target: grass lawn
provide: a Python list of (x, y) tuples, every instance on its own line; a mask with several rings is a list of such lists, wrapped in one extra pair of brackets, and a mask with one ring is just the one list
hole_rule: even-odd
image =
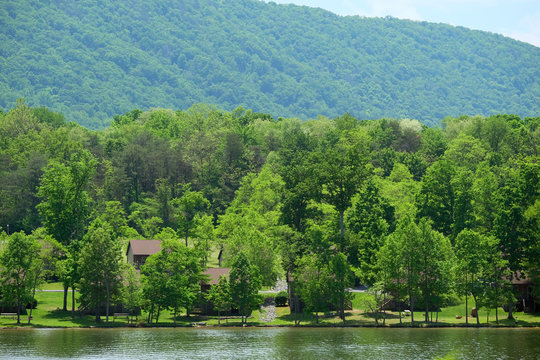
[(53, 282), (55, 283), (47, 283), (43, 284), (40, 288), (40, 290), (63, 290), (63, 286), (62, 283), (58, 282)]
[[(65, 312), (61, 310), (63, 299), (63, 292), (40, 291), (36, 295), (38, 306), (32, 313), (33, 317), (31, 327), (81, 327), (106, 326), (104, 316), (100, 324), (96, 324), (92, 315), (81, 316), (76, 312), (73, 319), (70, 311)], [(465, 301), (457, 305), (448, 307), (439, 312), (437, 324), (424, 324), (424, 312), (414, 312), (415, 321), (414, 326), (465, 326)], [(352, 301), (353, 310), (346, 311), (346, 326), (375, 326), (375, 317), (365, 310), (364, 300), (370, 295), (366, 293), (355, 293)], [(260, 310), (254, 310), (248, 321), (248, 326), (294, 326), (295, 315), (290, 313), (289, 307), (276, 307), (276, 318), (270, 322), (261, 321), (263, 315)], [(506, 320), (507, 313), (499, 308), (499, 325), (495, 321), (495, 311), (491, 309), (489, 326), (540, 326), (540, 314), (514, 313), (516, 320)], [(335, 312), (319, 313), (319, 321), (317, 325), (315, 314), (298, 314), (296, 318), (300, 320), (300, 326), (342, 326), (342, 321)], [(189, 316), (183, 315), (177, 317), (177, 326), (190, 326), (194, 322), (199, 323), (204, 322), (208, 326), (218, 326), (218, 320), (216, 316), (207, 316), (193, 315)], [(158, 327), (174, 326), (173, 314), (167, 311), (161, 311)], [(386, 316), (386, 326), (399, 326), (399, 313), (387, 311)], [(113, 319), (111, 313), (109, 327), (129, 326), (126, 318)], [(221, 326), (242, 326), (240, 318), (221, 319)], [(0, 327), (16, 327), (16, 319), (6, 318), (0, 318)], [(146, 326), (147, 313), (143, 313), (132, 326)], [(62, 286), (58, 282), (42, 287), (46, 290), (61, 290)], [(480, 309), (480, 326), (486, 326), (486, 309)], [(411, 316), (403, 316), (402, 321), (404, 326), (411, 326)], [(27, 326), (28, 314), (21, 316), (22, 326)], [(468, 317), (469, 325), (474, 327), (477, 318)], [(71, 309), (71, 293), (68, 294), (68, 309)], [(456, 315), (462, 316), (462, 319), (456, 319)], [(433, 313), (434, 323), (437, 315)], [(469, 313), (472, 306), (469, 301)], [(378, 325), (382, 325), (381, 318)]]

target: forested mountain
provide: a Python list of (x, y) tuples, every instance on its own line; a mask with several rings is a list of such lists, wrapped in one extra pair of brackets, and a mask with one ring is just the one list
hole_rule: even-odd
[(358, 118), (415, 118), (427, 123), (439, 122), (444, 116), (508, 113), (535, 117), (540, 111), (540, 48), (497, 35), (448, 25), (383, 18), (340, 17), (324, 10), (250, 0), (163, 0), (71, 1), (61, 0), (31, 1), (3, 0), (0, 5), (0, 106), (6, 110), (20, 97), (26, 97), (30, 105), (47, 107), (63, 113), (67, 118), (90, 128), (103, 128), (113, 116), (135, 108), (163, 107), (183, 110), (198, 102), (211, 103), (229, 111), (239, 105), (276, 116), (310, 118), (320, 115), (334, 117), (347, 111)]

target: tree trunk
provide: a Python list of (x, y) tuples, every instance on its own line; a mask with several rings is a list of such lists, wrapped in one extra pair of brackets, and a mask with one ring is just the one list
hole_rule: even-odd
[(385, 310), (386, 304), (386, 290), (384, 291), (383, 300), (383, 327), (385, 327), (386, 317), (386, 308)]
[(509, 320), (514, 320), (513, 313), (513, 309), (514, 305), (515, 304), (511, 303), (509, 305), (509, 310), (507, 318)]
[(150, 311), (149, 310), (147, 322), (149, 324), (153, 323), (152, 322), (152, 316), (154, 307), (154, 303), (152, 301)]
[(20, 315), (21, 301), (20, 296), (18, 296), (17, 305), (17, 323), (19, 326), (20, 322)]
[(297, 312), (296, 303), (296, 299), (294, 299), (294, 323), (296, 327), (297, 324)]
[(411, 312), (411, 323), (414, 324), (414, 301), (412, 295), (410, 298), (411, 307), (410, 305), (411, 309), (410, 310)]
[(428, 287), (427, 268), (427, 257), (424, 257), (424, 273), (425, 271), (424, 278), (424, 292), (425, 312), (425, 322), (428, 323), (429, 321), (429, 312), (428, 293)]
[(75, 306), (75, 288), (73, 284), (72, 286), (72, 308), (71, 315), (72, 319), (74, 318)]
[(176, 320), (177, 322), (176, 318), (177, 314), (177, 310), (175, 307), (173, 316), (174, 326), (175, 328), (176, 326)]
[(400, 325), (402, 325), (402, 316), (403, 308), (400, 300), (399, 299), (400, 298), (402, 298), (399, 296), (400, 290), (400, 282), (398, 277), (398, 294), (399, 298), (397, 299), (400, 303), (399, 306), (399, 317)]
[(35, 288), (34, 290), (32, 299), (32, 303), (30, 307), (30, 310), (28, 318), (28, 325), (32, 324), (31, 323), (32, 316), (33, 304), (33, 300), (35, 296)]
[(474, 304), (475, 302), (476, 314), (477, 326), (479, 326), (480, 325), (479, 320), (479, 311), (477, 303), (477, 299), (475, 295), (473, 293), (472, 297), (473, 295)]
[(107, 298), (106, 305), (106, 323), (107, 325), (109, 324), (109, 320), (110, 302), (110, 285), (108, 281), (107, 280), (106, 285)]
[[(411, 316), (411, 323), (414, 323), (414, 303), (412, 294), (412, 290), (411, 285), (409, 280), (408, 288), (409, 286), (409, 301)], [(410, 278), (410, 275), (409, 276)]]
[(343, 321), (343, 324), (345, 324), (345, 320), (344, 305), (344, 296), (343, 296), (340, 301), (341, 303), (340, 302), (341, 317)]
[(495, 309), (496, 311), (495, 310), (496, 316), (496, 323), (499, 324), (498, 315), (498, 305)]
[(37, 284), (37, 280), (39, 275), (35, 275), (37, 276), (34, 279), (33, 291), (32, 296), (32, 300), (30, 308), (30, 310), (28, 318), (28, 325), (32, 324), (31, 323), (33, 307), (35, 296), (36, 288)]
[(185, 245), (187, 248), (188, 244), (188, 237), (189, 227), (187, 227), (185, 233)]
[(68, 290), (69, 286), (68, 285), (64, 285), (64, 289), (63, 306), (63, 311), (67, 311), (67, 302)]
[[(466, 315), (465, 313), (466, 319), (466, 324), (468, 327), (468, 290), (466, 290)], [(467, 273), (465, 273), (465, 284), (468, 285), (468, 282)]]
[(160, 314), (160, 304), (157, 309), (156, 316), (156, 325), (158, 325), (159, 318)]
[(344, 211), (340, 211), (340, 233), (341, 243), (341, 247), (340, 251), (344, 251), (343, 250), (344, 243), (343, 245), (344, 239)]
[(295, 293), (294, 298), (294, 318), (295, 326), (299, 325), (300, 321), (298, 319), (298, 315), (297, 317), (299, 304), (298, 295), (297, 297)]

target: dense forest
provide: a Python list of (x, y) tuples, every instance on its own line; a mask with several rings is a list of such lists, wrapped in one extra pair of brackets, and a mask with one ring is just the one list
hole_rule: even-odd
[[(134, 110), (115, 116), (109, 128), (94, 132), (64, 119), (63, 115), (43, 107), (32, 108), (21, 98), (9, 112), (0, 114), (0, 246), (6, 255), (15, 239), (28, 237), (57, 253), (57, 265), (50, 265), (50, 276), (58, 276), (67, 286), (78, 287), (79, 280), (74, 274), (78, 260), (95, 270), (120, 261), (128, 239), (159, 239), (170, 242), (184, 260), (200, 256), (195, 268), (203, 267), (215, 251), (223, 248), (226, 266), (234, 262), (237, 254), (244, 254), (242, 261), (259, 270), (261, 284), (272, 285), (276, 279), (292, 274), (308, 309), (319, 309), (328, 283), (343, 289), (355, 283), (382, 287), (410, 305), (441, 306), (453, 294), (472, 295), (478, 307), (508, 302), (508, 281), (512, 276), (528, 276), (538, 280), (540, 265), (540, 167), (539, 161), (540, 117), (523, 119), (515, 115), (446, 117), (435, 129), (409, 119), (358, 120), (349, 114), (303, 122), (296, 118), (278, 118), (238, 107), (232, 113), (202, 103), (185, 110), (154, 109), (146, 111)], [(14, 256), (1, 255), (4, 271)], [(93, 255), (108, 248), (113, 254)]]
[(376, 119), (385, 117), (418, 119), (426, 124), (437, 124), (446, 116), (510, 113), (525, 117), (540, 113), (540, 48), (494, 34), (445, 25), (386, 18), (341, 17), (319, 9), (252, 0), (82, 1), (27, 1), (3, 0), (0, 9), (0, 107), (6, 111), (22, 96), (34, 107), (46, 106), (91, 129), (105, 128), (113, 116), (137, 108), (146, 110), (152, 107), (185, 109), (195, 103), (209, 103), (231, 112), (238, 105), (278, 117), (315, 118), (319, 115), (335, 118), (346, 110), (358, 119)]

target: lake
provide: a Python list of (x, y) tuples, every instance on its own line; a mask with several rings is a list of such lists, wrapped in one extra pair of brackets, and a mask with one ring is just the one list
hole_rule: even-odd
[(540, 359), (540, 329), (503, 329), (445, 328), (433, 329), (345, 328), (260, 328), (216, 329), (194, 328), (168, 329), (49, 329), (0, 330), (0, 359), (63, 359), (68, 358), (91, 359), (203, 359), (208, 358), (231, 359), (345, 359), (354, 358), (377, 359), (433, 359), (437, 358), (460, 359)]

